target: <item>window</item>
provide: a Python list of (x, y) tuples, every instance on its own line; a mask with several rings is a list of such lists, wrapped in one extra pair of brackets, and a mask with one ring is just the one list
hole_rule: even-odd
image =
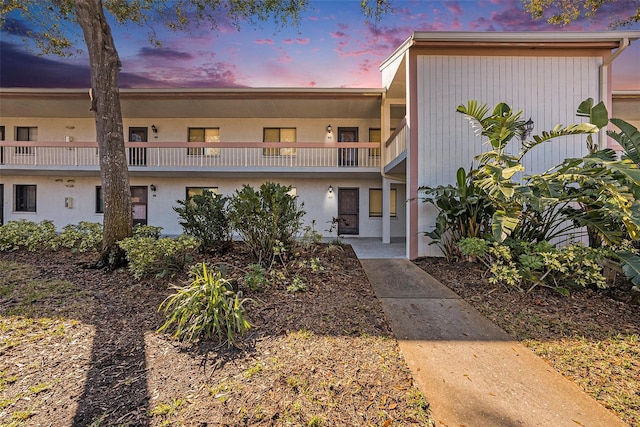
[[(219, 128), (188, 128), (188, 141), (193, 142), (220, 143), (220, 132)], [(197, 155), (218, 156), (220, 155), (220, 148), (207, 148), (196, 147), (192, 148), (187, 148), (187, 155)]]
[(15, 203), (14, 210), (17, 212), (36, 212), (36, 185), (15, 185), (14, 197)]
[(102, 187), (100, 186), (96, 186), (95, 199), (95, 207), (96, 205), (95, 212), (98, 213), (104, 213), (104, 200), (103, 196)]
[[(38, 131), (38, 127), (16, 127), (16, 141), (37, 141)], [(32, 155), (35, 153), (34, 147), (15, 147), (15, 154)]]
[[(369, 131), (369, 142), (381, 143), (381, 130), (378, 128), (370, 128)], [(369, 149), (369, 156), (372, 157), (380, 157), (380, 148), (373, 148)]]
[[(369, 189), (369, 217), (382, 217), (382, 189)], [(390, 217), (396, 218), (397, 214), (397, 192), (395, 188), (390, 188)]]
[(219, 194), (218, 187), (186, 187), (186, 199), (190, 199), (192, 197), (196, 195), (200, 195), (207, 191), (215, 195)]
[[(263, 137), (263, 142), (273, 142), (292, 143), (296, 142), (296, 128), (264, 128)], [(296, 156), (296, 149), (292, 147), (288, 147), (286, 148), (263, 148), (263, 156)]]

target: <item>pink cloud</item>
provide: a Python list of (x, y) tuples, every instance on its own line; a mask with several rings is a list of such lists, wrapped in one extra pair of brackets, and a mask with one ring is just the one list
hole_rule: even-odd
[(293, 44), (293, 40), (290, 38), (286, 38), (288, 39), (284, 39), (283, 42), (284, 44), (289, 45)]
[(461, 15), (463, 14), (463, 10), (458, 1), (456, 0), (457, 1), (452, 1), (446, 2), (445, 6), (449, 11), (451, 14), (456, 15)]
[(305, 45), (311, 42), (309, 38), (297, 38), (296, 41), (298, 44)]
[(273, 45), (274, 43), (272, 39), (259, 39), (254, 41), (256, 42), (254, 43), (261, 45), (266, 44)]
[(338, 39), (341, 38), (345, 38), (347, 37), (346, 33), (339, 31), (335, 31), (337, 32), (330, 32), (331, 37)]

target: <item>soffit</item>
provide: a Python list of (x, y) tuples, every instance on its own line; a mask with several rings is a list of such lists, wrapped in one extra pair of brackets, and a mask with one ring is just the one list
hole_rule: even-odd
[[(321, 90), (310, 92), (297, 91), (279, 92), (275, 90), (261, 91), (236, 90), (226, 91), (153, 91), (147, 90), (141, 91), (121, 90), (121, 104), (124, 118), (178, 118), (182, 117), (199, 118), (213, 117), (222, 118), (325, 118), (342, 117), (379, 119), (382, 94), (380, 88), (362, 91)], [(0, 94), (0, 117), (51, 117), (92, 118), (94, 113), (89, 110), (91, 104), (87, 91), (13, 91), (3, 90)]]

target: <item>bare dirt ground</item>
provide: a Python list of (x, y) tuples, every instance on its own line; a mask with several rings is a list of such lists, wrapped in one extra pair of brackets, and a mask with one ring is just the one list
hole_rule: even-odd
[(329, 250), (326, 245), (300, 255), (298, 260), (318, 258), (324, 270), (299, 269), (308, 289), (304, 292), (287, 292), (287, 282), (253, 293), (242, 284), (250, 257), (242, 245), (236, 245), (225, 257), (207, 257), (209, 263), (223, 265), (228, 276), (255, 301), (248, 305), (248, 317), (254, 326), (242, 340), (240, 349), (209, 341), (187, 346), (155, 331), (164, 322), (157, 305), (172, 292), (169, 284), (182, 284), (186, 276), (135, 281), (127, 271), (107, 272), (83, 268), (92, 256), (73, 254), (69, 251), (0, 253), (0, 424), (4, 426), (255, 426), (389, 426), (430, 425), (427, 404), (415, 385), (381, 309), (351, 248)]
[(606, 291), (587, 289), (572, 292), (571, 297), (565, 297), (550, 289), (538, 288), (526, 294), (501, 285), (490, 285), (481, 268), (476, 264), (465, 262), (451, 264), (440, 258), (423, 258), (415, 263), (446, 285), (511, 335), (522, 342), (564, 375), (574, 381), (597, 400), (631, 426), (640, 426), (640, 307), (637, 300), (637, 294), (630, 291), (631, 284), (618, 277), (616, 284)]

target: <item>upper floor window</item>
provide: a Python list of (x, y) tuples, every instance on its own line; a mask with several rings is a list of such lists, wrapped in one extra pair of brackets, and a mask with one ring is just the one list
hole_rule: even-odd
[(14, 202), (15, 200), (14, 209), (15, 212), (36, 212), (36, 185), (14, 185)]
[[(263, 142), (276, 143), (274, 142), (285, 143), (295, 143), (297, 138), (297, 133), (296, 128), (263, 128)], [(292, 147), (287, 147), (285, 148), (263, 148), (263, 156), (296, 156), (296, 149)]]
[[(188, 142), (220, 143), (220, 128), (188, 128)], [(220, 153), (220, 148), (209, 148), (196, 147), (192, 148), (187, 148), (187, 155), (197, 155), (218, 156)]]
[[(16, 127), (16, 141), (37, 141), (38, 137), (38, 127)], [(34, 147), (15, 147), (15, 154), (27, 154), (31, 155), (35, 153)]]

